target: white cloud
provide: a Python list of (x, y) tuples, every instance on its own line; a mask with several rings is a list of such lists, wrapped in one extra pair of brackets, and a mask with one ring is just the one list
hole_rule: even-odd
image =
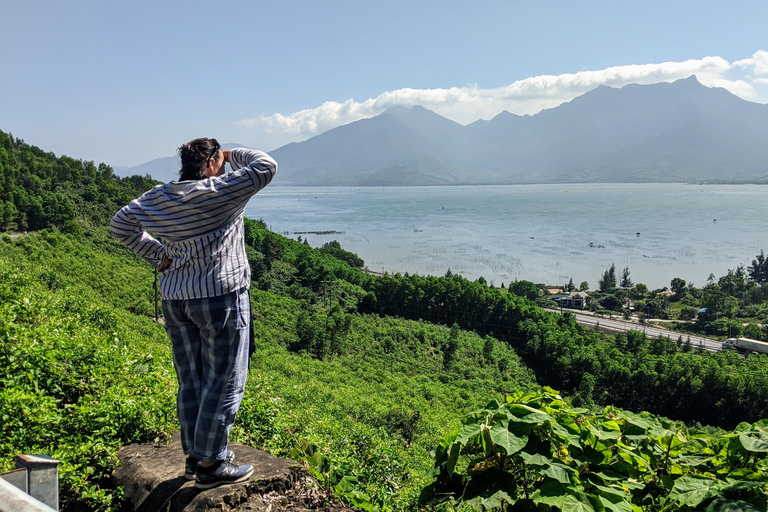
[[(293, 140), (299, 140), (357, 120), (377, 115), (389, 108), (399, 105), (407, 107), (421, 105), (464, 125), (479, 119), (489, 119), (504, 110), (520, 115), (537, 113), (543, 109), (555, 107), (601, 85), (620, 87), (631, 83), (648, 84), (673, 81), (695, 75), (701, 83), (709, 87), (722, 87), (745, 99), (754, 99), (757, 95), (752, 83), (763, 83), (763, 79), (748, 77), (742, 73), (750, 68), (755, 75), (768, 75), (768, 52), (760, 50), (750, 58), (730, 63), (721, 57), (713, 56), (679, 62), (617, 66), (595, 71), (586, 71), (557, 75), (542, 75), (517, 81), (505, 87), (485, 89), (475, 85), (445, 89), (417, 89), (407, 88), (385, 92), (377, 97), (360, 102), (350, 99), (342, 103), (329, 101), (315, 108), (301, 110), (287, 115), (281, 113), (236, 121), (240, 126), (259, 129), (266, 133), (287, 136)], [(730, 76), (741, 71), (740, 77)]]
[(734, 67), (744, 68), (748, 68), (752, 67), (754, 75), (768, 75), (768, 51), (758, 50), (752, 57), (734, 62)]

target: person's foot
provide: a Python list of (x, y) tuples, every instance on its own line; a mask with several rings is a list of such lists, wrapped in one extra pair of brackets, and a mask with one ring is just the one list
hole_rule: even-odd
[[(185, 470), (184, 477), (188, 480), (194, 480), (197, 471), (199, 459), (196, 458), (190, 455), (186, 459), (185, 466)], [(230, 462), (234, 461), (235, 455), (231, 450), (227, 450), (227, 455), (226, 460), (230, 461)]]
[(247, 480), (253, 474), (254, 468), (250, 465), (237, 465), (227, 460), (224, 460), (206, 468), (199, 466), (197, 468), (195, 488), (200, 489), (208, 489), (219, 486), (243, 482)]

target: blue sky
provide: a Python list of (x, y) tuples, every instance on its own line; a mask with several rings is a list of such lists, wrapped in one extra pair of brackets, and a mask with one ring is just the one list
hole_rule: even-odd
[(391, 106), (420, 104), (463, 124), (492, 117), (505, 109), (518, 114), (532, 114), (569, 100), (601, 84), (620, 87), (628, 83), (654, 83), (697, 75), (704, 85), (723, 87), (749, 101), (768, 104), (768, 2), (760, 1), (525, 1), (219, 1), (142, 0), (117, 2), (90, 0), (0, 0), (0, 129), (48, 151), (117, 166), (130, 166), (175, 153), (175, 148), (193, 137), (206, 136), (267, 150), (310, 137), (341, 124), (376, 115)]

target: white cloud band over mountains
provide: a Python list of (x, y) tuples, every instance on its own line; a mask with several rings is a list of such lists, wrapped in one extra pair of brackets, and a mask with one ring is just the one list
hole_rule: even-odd
[(504, 110), (520, 115), (537, 113), (544, 109), (555, 107), (601, 85), (620, 87), (631, 83), (648, 84), (673, 81), (695, 75), (702, 84), (709, 87), (721, 87), (746, 100), (765, 102), (768, 97), (768, 51), (759, 50), (749, 58), (731, 62), (716, 55), (679, 62), (617, 66), (595, 71), (584, 71), (559, 75), (544, 75), (523, 79), (504, 87), (485, 89), (475, 85), (445, 89), (418, 89), (406, 88), (385, 92), (376, 97), (361, 101), (350, 99), (344, 102), (328, 101), (317, 107), (286, 114), (277, 113), (237, 121), (237, 125), (261, 130), (266, 133), (287, 135), (295, 141), (313, 136), (338, 126), (362, 119), (375, 116), (392, 107), (421, 105), (461, 124), (465, 124), (481, 119), (489, 119)]

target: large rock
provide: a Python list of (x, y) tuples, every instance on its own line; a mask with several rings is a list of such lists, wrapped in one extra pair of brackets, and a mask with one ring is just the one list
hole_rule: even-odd
[(159, 512), (256, 511), (351, 510), (339, 505), (326, 505), (327, 494), (296, 461), (277, 458), (264, 452), (242, 445), (230, 444), (229, 448), (235, 453), (235, 461), (239, 464), (250, 464), (254, 466), (254, 473), (251, 479), (245, 483), (222, 486), (202, 491), (194, 488), (194, 481), (188, 481), (183, 477), (185, 458), (181, 449), (180, 436), (176, 433), (168, 444), (139, 444), (122, 447), (119, 452), (120, 465), (113, 475), (115, 484), (123, 487), (126, 498), (124, 512)]

